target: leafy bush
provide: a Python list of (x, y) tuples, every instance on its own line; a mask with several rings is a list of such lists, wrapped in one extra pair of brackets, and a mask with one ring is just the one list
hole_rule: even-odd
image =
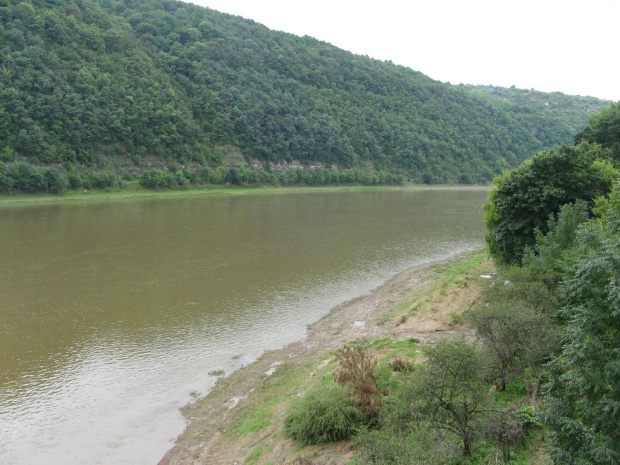
[(0, 162), (0, 193), (7, 194), (11, 193), (14, 185), (14, 179), (9, 175), (9, 171), (5, 164)]
[(521, 264), (527, 248), (535, 244), (536, 230), (545, 235), (548, 231), (548, 223), (549, 215), (558, 213), (562, 205), (582, 200), (591, 204), (595, 198), (608, 191), (611, 187), (609, 179), (603, 177), (600, 164), (595, 164), (598, 153), (596, 148), (588, 145), (575, 148), (564, 146), (554, 150), (540, 152), (513, 171), (495, 179), (496, 187), (490, 192), (489, 201), (484, 207), (485, 213), (485, 222), (488, 230), (487, 241), (491, 253), (500, 263), (511, 264)]
[(83, 182), (79, 175), (78, 175), (74, 173), (69, 173), (68, 178), (69, 189), (77, 189), (83, 186)]
[(198, 171), (197, 178), (198, 182), (202, 184), (207, 184), (213, 181), (213, 177), (214, 175), (212, 170), (208, 167), (203, 167)]
[(154, 189), (167, 188), (172, 187), (175, 183), (175, 178), (173, 174), (164, 172), (163, 170), (153, 169), (142, 173), (139, 178), (139, 184), (145, 188)]
[(362, 422), (362, 411), (351, 404), (344, 388), (338, 385), (333, 384), (326, 386), (321, 386), (309, 391), (304, 397), (293, 404), (286, 413), (284, 431), (287, 436), (299, 442), (304, 446), (345, 440), (351, 437)]
[(7, 194), (18, 192), (30, 193), (43, 192), (60, 193), (67, 187), (67, 180), (58, 168), (39, 168), (23, 162), (16, 162), (9, 167), (0, 162), (0, 193)]
[(67, 180), (61, 173), (57, 168), (51, 168), (43, 171), (43, 175), (46, 185), (46, 191), (54, 193), (59, 193), (65, 190), (67, 186)]
[(102, 189), (108, 189), (114, 186), (117, 180), (117, 176), (111, 173), (103, 173), (89, 173), (87, 177), (89, 183), (93, 188)]
[(28, 193), (41, 192), (46, 190), (47, 184), (41, 170), (29, 164), (21, 162), (17, 162), (12, 165), (9, 170), (8, 175), (13, 178), (14, 188), (15, 191)]

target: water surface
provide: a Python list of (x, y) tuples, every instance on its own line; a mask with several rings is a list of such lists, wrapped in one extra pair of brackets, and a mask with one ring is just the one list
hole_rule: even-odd
[(178, 409), (189, 401), (192, 393), (205, 394), (217, 378), (209, 372), (231, 371), (256, 359), (265, 350), (278, 348), (303, 337), (305, 326), (325, 315), (334, 306), (373, 289), (407, 267), (481, 246), (484, 234), (481, 209), (487, 192), (472, 190), (288, 192), (287, 194), (173, 198), (0, 207), (0, 464), (156, 464), (186, 425)]

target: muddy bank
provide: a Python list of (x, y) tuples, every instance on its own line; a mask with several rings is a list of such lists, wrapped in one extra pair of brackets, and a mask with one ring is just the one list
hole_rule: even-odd
[[(331, 352), (352, 341), (388, 338), (399, 340), (415, 337), (422, 344), (431, 344), (440, 339), (466, 333), (470, 330), (462, 323), (462, 313), (479, 304), (479, 291), (485, 280), (479, 275), (492, 269), (483, 251), (465, 253), (452, 259), (428, 263), (407, 269), (370, 293), (338, 306), (326, 316), (308, 327), (306, 337), (279, 350), (268, 352), (255, 362), (220, 380), (206, 397), (185, 408), (183, 412), (188, 422), (186, 430), (177, 438), (175, 446), (160, 460), (160, 465), (176, 464), (295, 463), (303, 456), (314, 455), (322, 457), (307, 463), (346, 464), (353, 454), (349, 445), (330, 445), (306, 449), (300, 453), (299, 447), (281, 434), (283, 418), (291, 397), (298, 397), (320, 377), (325, 375)], [(460, 279), (454, 279), (455, 272)]]

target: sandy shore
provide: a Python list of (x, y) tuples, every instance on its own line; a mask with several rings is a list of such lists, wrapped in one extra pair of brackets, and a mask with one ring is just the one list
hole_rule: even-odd
[[(220, 380), (206, 397), (185, 408), (183, 412), (188, 422), (187, 428), (177, 439), (175, 445), (160, 461), (160, 465), (185, 464), (222, 464), (245, 463), (249, 453), (259, 451), (260, 459), (250, 463), (298, 463), (299, 447), (281, 435), (283, 416), (289, 401), (286, 397), (296, 397), (313, 384), (313, 379), (320, 371), (330, 353), (348, 343), (358, 340), (369, 340), (388, 337), (397, 340), (416, 338), (423, 344), (431, 344), (442, 338), (450, 337), (470, 331), (466, 326), (454, 323), (454, 315), (458, 315), (477, 304), (481, 282), (478, 269), (475, 276), (465, 278), (465, 284), (438, 289), (447, 269), (472, 258), (475, 254), (471, 252), (452, 259), (424, 264), (405, 270), (370, 293), (338, 306), (326, 316), (308, 327), (306, 338), (279, 350), (268, 352), (255, 362)], [(331, 453), (321, 452), (322, 460), (307, 463), (346, 464), (350, 458), (350, 445), (343, 450), (334, 449)], [(269, 414), (263, 422), (256, 413), (266, 409), (265, 405), (269, 406)], [(480, 268), (489, 271), (493, 266), (485, 259)], [(408, 307), (415, 306), (421, 309), (412, 313)], [(253, 424), (251, 418), (259, 418)], [(284, 396), (276, 395), (281, 390)]]

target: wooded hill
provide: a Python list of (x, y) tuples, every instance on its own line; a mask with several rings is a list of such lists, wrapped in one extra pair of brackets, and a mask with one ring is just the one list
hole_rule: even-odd
[(588, 117), (610, 103), (599, 99), (518, 90), (443, 84), (411, 69), (353, 54), (317, 40), (274, 31), (252, 21), (181, 2), (166, 0), (141, 1), (87, 0), (0, 0), (0, 161), (8, 165), (20, 159), (36, 165), (59, 165), (66, 169), (144, 164), (153, 161), (214, 166), (227, 162), (220, 147), (237, 147), (243, 155), (242, 162), (258, 161), (262, 164), (299, 162), (306, 166), (383, 170), (420, 182), (485, 182), (506, 168), (513, 168), (542, 148), (573, 142), (572, 135), (583, 128)]

